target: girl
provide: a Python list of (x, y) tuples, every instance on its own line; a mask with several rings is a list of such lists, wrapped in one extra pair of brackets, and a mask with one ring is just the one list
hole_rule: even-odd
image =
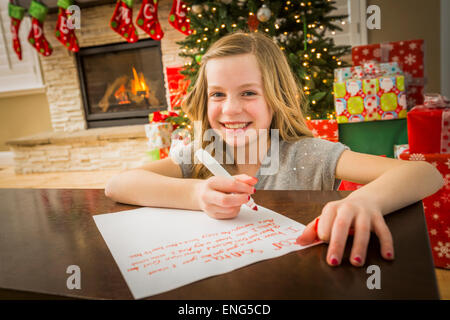
[[(354, 266), (363, 266), (371, 231), (379, 237), (383, 259), (394, 260), (394, 250), (392, 236), (382, 216), (433, 194), (443, 186), (443, 180), (439, 172), (429, 163), (418, 161), (410, 162), (352, 152), (342, 144), (314, 138), (306, 125), (302, 111), (305, 101), (283, 53), (271, 39), (259, 33), (238, 33), (226, 35), (214, 43), (203, 57), (194, 87), (186, 97), (183, 108), (193, 121), (201, 121), (201, 138), (207, 130), (213, 131), (230, 153), (245, 155), (245, 161), (238, 161), (228, 164), (223, 161), (225, 168), (234, 176), (235, 180), (214, 176), (202, 165), (194, 162), (192, 155), (195, 150), (191, 143), (184, 151), (188, 154), (191, 162), (176, 156), (153, 162), (137, 169), (125, 171), (112, 178), (106, 185), (105, 194), (115, 201), (143, 206), (166, 207), (201, 210), (215, 219), (233, 219), (256, 189), (285, 190), (335, 190), (341, 179), (366, 184), (343, 199), (330, 202), (324, 207), (319, 218), (311, 222), (296, 241), (303, 245), (310, 244), (318, 238), (329, 243), (326, 260), (330, 266), (340, 265), (350, 228), (355, 229), (350, 261)], [(261, 147), (255, 161), (248, 161), (254, 154), (248, 151), (257, 144)], [(264, 173), (268, 159), (277, 165), (274, 172)], [(274, 128), (268, 136), (260, 133)], [(273, 140), (278, 132), (279, 139)], [(203, 140), (202, 147), (208, 143)]]

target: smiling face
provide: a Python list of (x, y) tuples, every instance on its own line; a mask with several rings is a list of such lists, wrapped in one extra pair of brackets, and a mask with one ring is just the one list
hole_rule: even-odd
[(210, 125), (222, 138), (229, 145), (235, 147), (241, 147), (256, 140), (260, 129), (269, 129), (273, 114), (266, 101), (264, 96), (262, 78), (260, 70), (255, 56), (251, 54), (244, 54), (220, 58), (214, 58), (208, 61), (206, 67), (206, 74), (208, 86), (207, 92), (208, 98), (207, 114)]

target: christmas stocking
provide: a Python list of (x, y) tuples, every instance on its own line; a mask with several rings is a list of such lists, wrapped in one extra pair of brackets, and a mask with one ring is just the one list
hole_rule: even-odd
[(116, 7), (110, 22), (110, 25), (113, 30), (126, 39), (127, 42), (132, 43), (138, 41), (138, 37), (134, 26), (132, 22), (132, 12), (133, 0), (118, 0)]
[(43, 23), (45, 19), (48, 9), (45, 5), (33, 0), (28, 11), (31, 16), (32, 27), (28, 36), (28, 40), (37, 51), (41, 54), (45, 56), (50, 56), (53, 50), (51, 46), (45, 37), (43, 31)]
[(185, 21), (187, 20), (187, 6), (180, 0), (174, 0), (172, 6), (169, 16), (169, 24), (173, 26), (176, 29), (186, 35), (190, 35), (193, 31), (190, 28), (189, 22)]
[(8, 8), (9, 15), (11, 19), (11, 29), (13, 45), (13, 48), (17, 55), (19, 60), (22, 60), (22, 54), (20, 41), (19, 36), (19, 28), (25, 12), (25, 9), (19, 6), (14, 5), (11, 3), (9, 3)]
[(73, 28), (69, 28), (67, 22), (70, 17), (67, 11), (67, 8), (72, 5), (73, 1), (71, 0), (58, 0), (57, 4), (59, 8), (58, 18), (57, 21), (55, 33), (57, 39), (68, 49), (74, 52), (78, 52), (79, 50), (78, 42)]
[(158, 0), (143, 0), (136, 22), (138, 26), (148, 34), (152, 39), (157, 40), (161, 40), (164, 34), (161, 28), (160, 23), (158, 20)]

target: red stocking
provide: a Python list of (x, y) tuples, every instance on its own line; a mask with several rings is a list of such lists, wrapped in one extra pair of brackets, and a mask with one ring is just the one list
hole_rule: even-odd
[(176, 29), (186, 35), (190, 35), (193, 31), (190, 28), (190, 24), (186, 21), (187, 17), (187, 6), (180, 0), (174, 0), (172, 6), (169, 16), (169, 24), (173, 26)]
[(126, 39), (127, 42), (132, 43), (138, 41), (138, 36), (135, 28), (132, 22), (132, 12), (133, 0), (118, 0), (116, 7), (110, 22), (110, 25), (113, 30)]
[(74, 52), (79, 52), (79, 47), (78, 42), (75, 33), (73, 29), (68, 28), (67, 23), (69, 17), (67, 9), (72, 4), (73, 0), (58, 0), (57, 4), (59, 8), (58, 18), (55, 31), (56, 38), (68, 49)]
[(160, 22), (158, 20), (158, 0), (143, 0), (136, 22), (138, 26), (148, 34), (152, 39), (157, 40), (161, 40), (164, 34), (161, 28)]
[(14, 5), (11, 3), (9, 3), (8, 8), (9, 15), (11, 19), (11, 31), (13, 44), (13, 48), (17, 55), (19, 60), (22, 60), (22, 54), (20, 41), (19, 36), (19, 28), (25, 12), (25, 9), (19, 6)]
[(50, 56), (53, 50), (52, 47), (47, 40), (44, 35), (43, 30), (43, 23), (45, 19), (48, 10), (46, 6), (40, 3), (33, 0), (30, 5), (29, 12), (32, 18), (32, 27), (28, 36), (28, 40), (37, 51), (41, 54), (45, 56)]

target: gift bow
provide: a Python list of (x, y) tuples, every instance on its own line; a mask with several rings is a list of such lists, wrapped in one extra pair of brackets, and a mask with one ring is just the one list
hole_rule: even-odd
[(449, 108), (450, 106), (450, 100), (446, 97), (439, 94), (435, 94), (431, 93), (432, 94), (425, 94), (424, 96), (424, 100), (423, 107), (430, 108)]

